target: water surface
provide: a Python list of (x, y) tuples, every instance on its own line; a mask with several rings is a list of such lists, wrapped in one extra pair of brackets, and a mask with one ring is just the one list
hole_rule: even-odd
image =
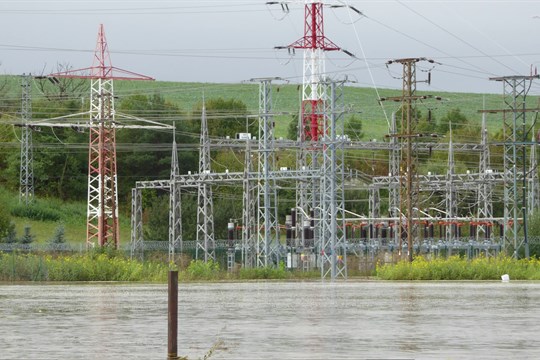
[[(179, 354), (195, 359), (200, 358), (217, 343), (218, 345), (211, 359), (524, 359), (539, 359), (540, 353), (537, 338), (540, 331), (540, 282), (512, 282), (508, 283), (494, 282), (293, 282), (193, 284), (179, 284)], [(0, 285), (0, 359), (165, 359), (167, 346), (167, 285), (105, 284), (35, 285)]]

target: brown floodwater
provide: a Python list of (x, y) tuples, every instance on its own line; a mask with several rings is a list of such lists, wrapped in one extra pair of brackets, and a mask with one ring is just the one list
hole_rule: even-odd
[[(525, 359), (540, 359), (540, 347), (537, 342), (540, 331), (540, 282), (373, 282), (350, 281), (333, 283), (315, 282), (268, 282), (179, 284), (179, 354), (194, 359), (202, 358), (210, 348), (215, 350), (210, 359)], [(167, 285), (125, 284), (0, 284), (0, 359), (165, 359), (167, 350)]]

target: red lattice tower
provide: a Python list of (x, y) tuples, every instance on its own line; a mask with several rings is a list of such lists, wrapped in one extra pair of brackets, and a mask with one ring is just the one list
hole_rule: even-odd
[(91, 80), (89, 142), (88, 191), (87, 224), (87, 247), (92, 247), (96, 245), (119, 247), (118, 202), (115, 120), (113, 80), (154, 80), (149, 77), (112, 66), (103, 25), (100, 24), (93, 62), (91, 67), (52, 74), (48, 77), (79, 78)]
[(323, 132), (324, 116), (324, 102), (326, 99), (326, 88), (323, 84), (325, 72), (325, 52), (332, 51), (341, 51), (343, 50), (327, 38), (324, 33), (323, 3), (310, 1), (308, 0), (305, 5), (304, 36), (295, 42), (285, 47), (291, 49), (304, 49), (302, 111), (301, 110), (302, 121), (302, 126), (301, 137), (302, 141), (318, 141)]

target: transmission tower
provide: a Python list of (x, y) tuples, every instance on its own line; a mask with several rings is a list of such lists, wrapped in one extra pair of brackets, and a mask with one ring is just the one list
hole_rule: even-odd
[(28, 205), (34, 202), (33, 159), (33, 150), (32, 131), (28, 123), (32, 117), (31, 92), (31, 74), (23, 74), (21, 78), (22, 93), (21, 112), (22, 125), (21, 140), (20, 167), (20, 181), (19, 202)]
[[(528, 211), (527, 196), (527, 159), (526, 151), (528, 143), (528, 136), (532, 129), (532, 125), (527, 123), (527, 112), (538, 112), (538, 109), (527, 109), (526, 102), (529, 89), (533, 80), (540, 78), (538, 75), (522, 76), (517, 75), (491, 78), (489, 80), (503, 82), (503, 101), (507, 108), (498, 110), (484, 110), (480, 112), (495, 113), (502, 113), (503, 117), (504, 151), (504, 170), (505, 182), (504, 194), (505, 198), (504, 219), (504, 231), (505, 245), (513, 245), (513, 257), (518, 257), (521, 249), (523, 249), (525, 257), (529, 258), (529, 248), (526, 223)], [(518, 235), (523, 227), (525, 237), (522, 240)]]
[[(287, 49), (294, 52), (297, 48), (303, 50), (303, 78), (301, 111), (299, 121), (299, 135), (301, 143), (301, 147), (297, 154), (297, 168), (302, 170), (315, 171), (320, 169), (321, 155), (322, 150), (320, 140), (326, 127), (326, 119), (325, 112), (327, 96), (327, 88), (324, 84), (326, 75), (325, 66), (325, 52), (341, 51), (348, 55), (353, 56), (350, 52), (342, 49), (327, 38), (324, 32), (324, 2), (312, 0), (305, 0), (304, 5), (304, 34), (301, 38), (289, 45), (276, 47), (278, 49)], [(315, 223), (314, 219), (319, 218), (320, 204), (320, 180), (309, 179), (298, 183), (297, 194), (297, 205), (304, 210), (297, 213), (300, 215), (297, 223), (300, 228), (295, 232), (302, 237), (302, 246), (305, 242), (302, 226), (308, 221), (314, 226), (316, 243), (320, 241), (319, 227)], [(269, 2), (285, 4), (289, 2)]]
[(99, 28), (92, 67), (50, 74), (50, 78), (82, 78), (91, 80), (90, 107), (88, 193), (87, 220), (87, 247), (102, 246), (119, 247), (118, 204), (116, 151), (116, 135), (113, 80), (153, 80), (152, 78), (112, 66), (107, 41), (102, 23)]
[[(196, 260), (200, 257), (206, 262), (209, 260), (215, 261), (215, 240), (214, 229), (213, 206), (212, 187), (206, 180), (211, 171), (210, 143), (205, 102), (203, 98), (201, 118), (201, 126), (199, 158), (199, 174), (200, 180), (198, 186), (197, 230), (196, 247)], [(202, 254), (199, 253), (201, 250)]]

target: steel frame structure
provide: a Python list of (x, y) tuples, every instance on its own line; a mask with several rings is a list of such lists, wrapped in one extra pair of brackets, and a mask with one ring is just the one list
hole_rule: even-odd
[(29, 127), (29, 122), (31, 122), (32, 116), (31, 89), (31, 74), (23, 74), (21, 77), (22, 97), (21, 106), (21, 134), (20, 157), (20, 177), (19, 202), (28, 205), (32, 204), (34, 200), (34, 185), (33, 162), (33, 138), (32, 131)]
[[(528, 136), (532, 128), (532, 124), (527, 123), (527, 112), (539, 112), (540, 109), (527, 109), (527, 97), (532, 81), (540, 78), (539, 74), (526, 76), (514, 75), (490, 78), (490, 80), (501, 82), (503, 86), (503, 101), (507, 108), (500, 110), (484, 110), (480, 112), (495, 113), (502, 113), (503, 117), (504, 151), (505, 194), (504, 221), (505, 246), (512, 245), (514, 251), (513, 256), (517, 258), (520, 250), (524, 249), (524, 256), (529, 259), (529, 245), (527, 239), (527, 217), (528, 213), (527, 194), (527, 165), (526, 152)], [(525, 235), (523, 241), (519, 237), (520, 229), (524, 230)]]
[(206, 107), (203, 99), (201, 118), (201, 127), (199, 161), (199, 175), (202, 181), (198, 182), (198, 196), (197, 219), (197, 235), (196, 260), (200, 257), (206, 262), (210, 260), (215, 261), (215, 245), (212, 189), (211, 184), (204, 181), (211, 172), (210, 143), (209, 140)]
[(259, 131), (258, 154), (258, 172), (260, 176), (258, 183), (258, 220), (257, 243), (257, 260), (258, 266), (266, 267), (279, 264), (280, 256), (278, 249), (280, 245), (279, 240), (279, 226), (277, 218), (277, 189), (275, 180), (272, 175), (275, 170), (274, 124), (271, 106), (272, 104), (271, 78), (260, 79), (259, 90)]

